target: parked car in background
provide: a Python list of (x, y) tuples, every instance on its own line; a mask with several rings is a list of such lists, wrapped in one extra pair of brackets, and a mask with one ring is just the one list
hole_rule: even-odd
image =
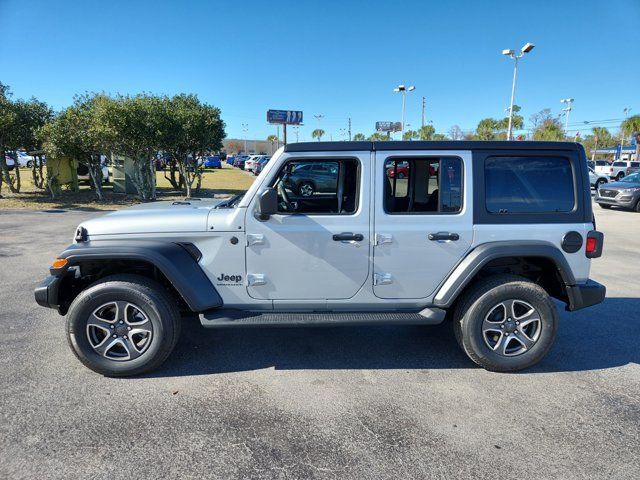
[(256, 164), (253, 171), (254, 175), (257, 176), (261, 173), (264, 167), (269, 161), (271, 157), (267, 156), (263, 156)]
[(596, 174), (598, 174), (609, 175), (611, 166), (611, 162), (610, 162), (606, 160), (597, 160), (595, 161), (595, 165), (596, 166), (592, 167)]
[(35, 158), (27, 153), (27, 152), (23, 150), (19, 150), (16, 152), (17, 160), (18, 158), (18, 163), (20, 167), (25, 167), (30, 168), (32, 167), (35, 160)]
[(203, 166), (206, 168), (215, 168), (220, 169), (222, 168), (222, 164), (221, 160), (219, 156), (208, 156), (204, 161)]
[(244, 169), (245, 165), (245, 161), (250, 157), (246, 155), (238, 155), (240, 156), (236, 156), (234, 161), (233, 166), (242, 169)]
[(7, 165), (9, 171), (13, 170), (15, 166), (15, 162), (13, 158), (12, 159), (9, 155), (5, 155), (5, 161)]
[(267, 155), (251, 155), (244, 164), (244, 169), (248, 171), (249, 172), (253, 172), (253, 170), (258, 162), (263, 159)]
[(237, 156), (233, 156), (229, 155), (226, 158), (226, 163), (229, 165), (233, 166), (234, 161), (236, 157)]
[(589, 168), (589, 176), (590, 184), (592, 188), (599, 189), (604, 183), (608, 183), (608, 175), (604, 174), (600, 174), (596, 173), (593, 169)]
[(409, 166), (408, 162), (400, 162), (392, 168), (387, 169), (387, 176), (390, 178), (396, 178), (403, 179), (409, 177)]
[(609, 183), (600, 187), (597, 191), (595, 200), (601, 208), (609, 209), (613, 206), (617, 206), (634, 210), (640, 213), (640, 172), (636, 172), (625, 176), (618, 181)]
[(628, 175), (640, 171), (640, 162), (636, 161), (614, 161), (611, 165), (609, 171), (609, 178), (619, 180)]
[(294, 193), (303, 197), (310, 197), (316, 193), (328, 193), (335, 192), (338, 178), (338, 170), (336, 162), (313, 162), (315, 163), (302, 164), (298, 165), (293, 171), (285, 176), (283, 183), (286, 187), (290, 188)]
[[(89, 168), (84, 164), (80, 163), (77, 168), (76, 172), (79, 182), (87, 182), (91, 183), (91, 176), (89, 172)], [(103, 184), (107, 184), (110, 183), (109, 174), (108, 161), (106, 158), (102, 160), (102, 168)]]

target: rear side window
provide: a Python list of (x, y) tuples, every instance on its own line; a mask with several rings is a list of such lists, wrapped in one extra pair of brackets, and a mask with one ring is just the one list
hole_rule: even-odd
[(459, 213), (462, 208), (462, 177), (463, 173), (462, 160), (457, 157), (413, 157), (411, 158), (393, 158), (385, 160), (384, 169), (384, 210), (390, 214), (436, 214), (441, 213), (452, 214)]
[(485, 198), (487, 210), (492, 213), (508, 214), (513, 213), (541, 213), (570, 212), (575, 208), (574, 177), (571, 163), (568, 158), (560, 157), (510, 157), (492, 156), (485, 160)]
[(640, 162), (631, 162), (630, 165), (631, 167), (636, 168), (640, 167)]
[(622, 167), (626, 166), (626, 162), (622, 161), (617, 161), (612, 164), (612, 165), (618, 167)]
[(604, 161), (596, 161), (596, 166), (608, 166), (608, 162)]

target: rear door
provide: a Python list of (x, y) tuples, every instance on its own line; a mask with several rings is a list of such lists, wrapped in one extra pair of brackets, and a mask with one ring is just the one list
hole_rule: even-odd
[(430, 296), (469, 249), (472, 243), (473, 231), (472, 211), (470, 201), (472, 195), (471, 168), (471, 151), (377, 151), (375, 156), (374, 261), (374, 294), (381, 298), (424, 298)]

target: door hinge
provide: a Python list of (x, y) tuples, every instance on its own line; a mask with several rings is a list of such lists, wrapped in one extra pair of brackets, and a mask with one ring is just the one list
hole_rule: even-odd
[(265, 285), (266, 283), (265, 275), (263, 274), (248, 274), (247, 276), (247, 280), (248, 286), (258, 286)]
[(261, 245), (265, 243), (264, 235), (262, 234), (247, 234), (246, 239), (247, 237), (247, 244), (248, 246), (257, 245)]
[(375, 237), (375, 244), (377, 245), (390, 244), (393, 242), (393, 238), (391, 234), (376, 234)]
[(388, 273), (375, 273), (374, 276), (374, 285), (385, 285), (390, 284), (393, 282), (392, 275)]

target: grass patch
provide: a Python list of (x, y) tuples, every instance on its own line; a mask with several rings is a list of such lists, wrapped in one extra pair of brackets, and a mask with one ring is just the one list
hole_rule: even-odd
[[(79, 192), (65, 190), (55, 201), (51, 199), (48, 191), (37, 189), (32, 182), (30, 169), (22, 168), (20, 172), (22, 184), (20, 193), (11, 193), (3, 182), (0, 203), (0, 210), (13, 209), (72, 209), (90, 211), (110, 210), (122, 208), (140, 203), (137, 196), (113, 193), (111, 184), (103, 187), (104, 200), (99, 203), (94, 192), (87, 183), (81, 183)], [(207, 169), (203, 176), (202, 187), (199, 192), (193, 192), (193, 197), (210, 198), (225, 197), (242, 193), (248, 189), (255, 179), (253, 175), (233, 167), (224, 164), (222, 169)], [(164, 172), (157, 172), (156, 176), (158, 200), (167, 200), (184, 199), (184, 193), (174, 190), (164, 176)]]

